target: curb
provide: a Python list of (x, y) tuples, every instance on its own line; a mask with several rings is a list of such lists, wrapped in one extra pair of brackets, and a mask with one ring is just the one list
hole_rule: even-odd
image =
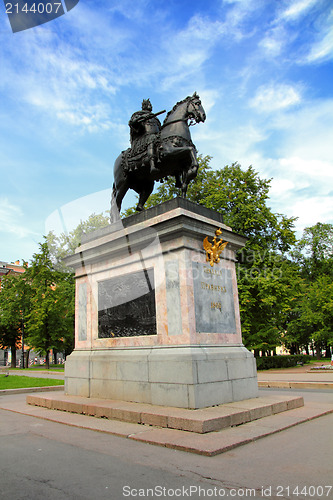
[(59, 385), (57, 386), (48, 386), (40, 387), (22, 388), (12, 389), (0, 390), (0, 395), (4, 395), (23, 394), (33, 392), (45, 392), (56, 391), (60, 391), (64, 389), (64, 385)]
[(258, 388), (277, 388), (300, 389), (328, 389), (333, 390), (333, 382), (308, 382), (276, 381), (258, 381)]

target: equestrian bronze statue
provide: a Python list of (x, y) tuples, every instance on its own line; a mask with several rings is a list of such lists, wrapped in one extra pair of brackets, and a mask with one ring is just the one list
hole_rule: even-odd
[(198, 95), (195, 93), (176, 104), (172, 110), (168, 112), (162, 126), (158, 116), (166, 112), (153, 113), (149, 99), (143, 101), (141, 110), (133, 114), (129, 122), (131, 147), (119, 155), (115, 162), (114, 169), (114, 179), (111, 204), (111, 223), (119, 217), (122, 201), (128, 189), (134, 189), (139, 195), (139, 201), (136, 210), (142, 211), (145, 203), (153, 190), (154, 182), (171, 176), (175, 176), (175, 186), (180, 188), (182, 197), (186, 197), (187, 188), (190, 181), (196, 177), (198, 169), (197, 152), (191, 138), (189, 127), (194, 124), (205, 121), (206, 115)]

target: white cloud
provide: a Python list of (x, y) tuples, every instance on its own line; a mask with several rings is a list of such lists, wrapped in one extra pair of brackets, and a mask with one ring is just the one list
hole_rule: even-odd
[(267, 86), (264, 85), (259, 88), (255, 96), (250, 103), (251, 107), (258, 109), (258, 111), (271, 112), (290, 107), (300, 103), (301, 101), (301, 95), (299, 90), (291, 85), (281, 84), (277, 84), (275, 85), (271, 84)]
[(306, 62), (312, 63), (315, 62), (321, 62), (324, 60), (333, 58), (333, 28), (331, 26), (329, 31), (324, 35), (322, 39), (314, 44), (311, 49), (307, 57), (306, 58)]
[(261, 41), (259, 45), (263, 48), (267, 55), (270, 56), (275, 57), (280, 54), (283, 46), (283, 42), (282, 41), (271, 36), (267, 36)]
[(299, 0), (295, 1), (292, 1), (290, 6), (282, 13), (281, 17), (290, 20), (294, 20), (298, 18), (311, 8), (311, 7), (317, 3), (317, 0)]
[(308, 196), (304, 199), (297, 199), (297, 195), (292, 199), (292, 204), (290, 208), (290, 214), (298, 217), (298, 220), (296, 224), (296, 229), (300, 231), (306, 227), (310, 227), (319, 222), (333, 223), (332, 215), (333, 211), (333, 200), (332, 196)]
[[(96, 57), (96, 53), (100, 54), (98, 45), (86, 48), (79, 37), (79, 32), (71, 25), (73, 31), (68, 39), (64, 28), (62, 33), (47, 27), (38, 27), (13, 37), (10, 45), (2, 43), (0, 51), (3, 67), (0, 84), (0, 88), (5, 89), (7, 98), (24, 103), (24, 109), (28, 109), (27, 104), (33, 108), (37, 108), (40, 115), (60, 120), (82, 129), (94, 130), (108, 127), (107, 108), (108, 104), (117, 91), (118, 85), (114, 72), (116, 65), (107, 64), (103, 57)], [(110, 50), (110, 45), (105, 36), (103, 50)], [(104, 32), (108, 32), (105, 21), (103, 21)], [(82, 14), (78, 14), (75, 19), (80, 18), (82, 23)], [(64, 16), (64, 23), (69, 22), (66, 18), (72, 16)], [(106, 112), (100, 112), (103, 105)], [(96, 34), (96, 27), (101, 25), (97, 23), (94, 28)], [(88, 18), (87, 9), (83, 9)], [(85, 44), (87, 39), (82, 38)], [(116, 52), (113, 57), (118, 57)], [(96, 24), (99, 19), (95, 18)]]
[(38, 234), (31, 230), (23, 224), (23, 213), (20, 207), (11, 203), (7, 198), (1, 196), (0, 201), (0, 232), (4, 233), (8, 233), (15, 234), (19, 238), (24, 238), (28, 236), (34, 235)]
[(281, 54), (287, 42), (287, 35), (282, 25), (278, 25), (268, 30), (263, 39), (259, 42), (259, 46), (267, 57), (271, 58), (272, 57), (274, 58)]
[(284, 196), (295, 188), (295, 183), (292, 181), (288, 179), (282, 178), (278, 178), (274, 179), (274, 177), (271, 182), (271, 184), (270, 195), (276, 197)]
[(266, 177), (272, 177), (270, 194), (270, 203), (274, 211), (283, 213), (289, 216), (297, 217), (296, 229), (301, 232), (304, 228), (315, 224), (321, 222), (333, 223), (333, 198), (332, 194), (333, 176), (333, 169), (329, 162), (314, 159), (310, 160), (299, 157), (267, 158), (258, 156), (256, 160), (255, 166), (261, 174), (264, 172)]
[(253, 165), (256, 171), (258, 171), (261, 178), (271, 179), (268, 204), (272, 209), (274, 213), (280, 213), (284, 214), (288, 217), (296, 217), (295, 228), (299, 238), (305, 227), (309, 227), (319, 222), (333, 223), (333, 207), (332, 184), (333, 171), (328, 178), (323, 174), (332, 170), (328, 164), (324, 165), (322, 161), (310, 161), (300, 158), (267, 158), (257, 154)]
[(194, 16), (189, 22), (185, 29), (182, 30), (170, 37), (163, 43), (163, 49), (167, 58), (163, 60), (164, 65), (163, 70), (165, 81), (175, 84), (175, 79), (181, 79), (188, 78), (188, 74), (196, 74), (203, 64), (210, 56), (212, 47), (224, 32), (224, 25), (219, 21), (212, 21), (206, 18), (199, 16)]
[(319, 159), (310, 159), (298, 157), (290, 157), (288, 158), (281, 158), (280, 163), (281, 167), (285, 169), (288, 172), (293, 172), (296, 177), (298, 177), (300, 173), (303, 176), (309, 176), (309, 178), (323, 178), (329, 182), (328, 189), (332, 188), (333, 184), (330, 183), (333, 181), (333, 173), (332, 164), (326, 161), (323, 161)]
[[(283, 107), (275, 106), (273, 101), (280, 99), (285, 105), (284, 96), (293, 96), (293, 93), (272, 91), (262, 95), (268, 96), (276, 108), (268, 117), (255, 114), (241, 113), (238, 108), (237, 121), (231, 111), (221, 99), (216, 98), (216, 103), (208, 117), (204, 127), (196, 128), (195, 142), (201, 153), (213, 155), (212, 166), (218, 169), (237, 160), (245, 170), (251, 163), (261, 178), (272, 178), (269, 203), (274, 212), (281, 213), (299, 218), (296, 226), (298, 231), (319, 221), (333, 223), (333, 162), (333, 142), (331, 138), (333, 126), (333, 100), (324, 100), (306, 101), (303, 97), (296, 109), (288, 106)], [(265, 102), (265, 109), (272, 109), (267, 105)], [(274, 91), (278, 87), (272, 86)], [(229, 114), (225, 115), (226, 110)]]
[(72, 201), (60, 207), (47, 217), (45, 224), (45, 231), (46, 235), (50, 231), (54, 231), (55, 235), (60, 235), (62, 233), (68, 233), (78, 226), (81, 221), (87, 220), (92, 213), (98, 214), (99, 213), (105, 213), (105, 211), (110, 209), (111, 193), (111, 189), (107, 189), (80, 198)]

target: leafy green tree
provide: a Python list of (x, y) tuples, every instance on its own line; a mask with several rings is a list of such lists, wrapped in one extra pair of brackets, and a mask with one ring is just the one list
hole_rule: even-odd
[(333, 224), (319, 223), (311, 227), (307, 227), (304, 231), (302, 237), (297, 243), (296, 247), (292, 255), (294, 259), (299, 265), (302, 271), (302, 276), (307, 279), (313, 281), (323, 275), (331, 276), (333, 278)]
[(76, 228), (68, 233), (63, 232), (57, 236), (52, 230), (46, 235), (46, 240), (49, 247), (50, 257), (56, 269), (67, 272), (69, 272), (63, 261), (65, 257), (74, 253), (76, 248), (80, 246), (83, 235), (108, 225), (109, 223), (109, 216), (102, 214), (98, 214), (92, 213), (86, 221), (81, 220)]
[(40, 252), (33, 255), (31, 264), (26, 272), (31, 288), (32, 293), (31, 300), (31, 311), (27, 318), (27, 328), (29, 336), (29, 344), (46, 357), (47, 368), (49, 368), (49, 353), (51, 349), (58, 351), (69, 351), (73, 344), (74, 332), (74, 274), (61, 272), (56, 270), (52, 262), (49, 247), (46, 241), (40, 244)]
[(291, 319), (288, 326), (287, 338), (306, 349), (310, 343), (315, 346), (317, 356), (319, 359), (324, 348), (328, 355), (333, 345), (333, 302), (332, 298), (333, 282), (333, 225), (329, 224), (318, 223), (305, 229), (292, 254), (295, 261), (299, 267), (302, 278), (302, 282), (299, 293), (295, 294), (295, 305)]
[(271, 252), (269, 256), (264, 258), (261, 262), (256, 261), (252, 267), (245, 266), (241, 264), (237, 264), (240, 307), (242, 326), (243, 340), (247, 347), (254, 350), (258, 356), (259, 351), (273, 351), (276, 347), (286, 343), (285, 334), (290, 317), (293, 313), (295, 290), (301, 281), (297, 266), (281, 255)]
[(318, 277), (316, 281), (309, 281), (303, 280), (302, 284), (301, 291), (297, 298), (294, 310), (294, 316), (288, 326), (287, 336), (297, 343), (307, 350), (307, 346), (313, 344), (315, 348), (317, 357), (320, 358), (323, 348), (327, 351), (333, 346), (333, 281), (329, 276), (323, 275)]
[(16, 351), (22, 344), (22, 337), (25, 333), (24, 327), (26, 318), (30, 309), (30, 286), (26, 279), (25, 272), (18, 275), (14, 274), (3, 277), (1, 281), (0, 302), (0, 348), (11, 349), (11, 366), (16, 367)]

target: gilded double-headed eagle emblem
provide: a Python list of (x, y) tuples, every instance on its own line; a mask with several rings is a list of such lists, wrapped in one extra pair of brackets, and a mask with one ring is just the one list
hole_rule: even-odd
[(208, 237), (205, 238), (203, 242), (203, 246), (206, 252), (206, 261), (209, 262), (212, 267), (215, 263), (219, 263), (220, 259), (220, 255), (223, 250), (227, 246), (228, 242), (225, 242), (221, 239), (217, 239), (222, 233), (222, 229), (217, 229), (212, 243), (209, 242)]

